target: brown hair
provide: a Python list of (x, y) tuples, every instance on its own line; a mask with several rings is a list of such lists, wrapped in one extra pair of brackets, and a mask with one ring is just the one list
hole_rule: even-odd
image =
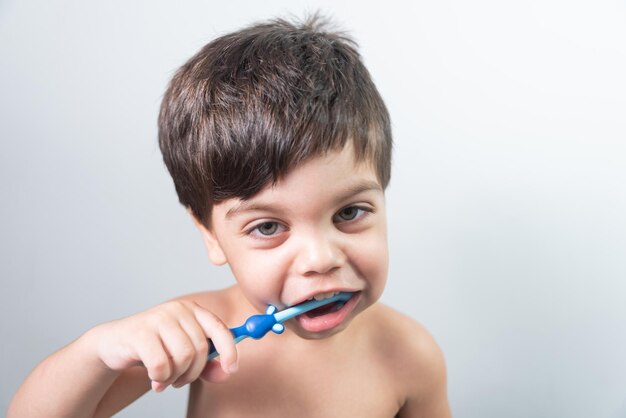
[(328, 21), (315, 14), (303, 22), (293, 23), (280, 19), (254, 25), (216, 39), (205, 46), (177, 71), (165, 93), (159, 116), (159, 142), (165, 163), (173, 179), (180, 202), (191, 210), (195, 217), (209, 228), (212, 205), (228, 198), (250, 198), (269, 182), (275, 182), (297, 164), (330, 151), (341, 150), (348, 140), (353, 144), (357, 161), (371, 161), (383, 188), (389, 183), (392, 139), (389, 116), (386, 107), (357, 51), (355, 42), (343, 33), (326, 30)]

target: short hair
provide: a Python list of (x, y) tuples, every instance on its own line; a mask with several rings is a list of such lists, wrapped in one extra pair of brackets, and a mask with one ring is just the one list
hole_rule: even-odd
[(187, 207), (200, 222), (209, 228), (212, 205), (230, 198), (249, 199), (267, 184), (276, 182), (292, 168), (308, 159), (341, 149), (351, 140), (357, 161), (371, 162), (384, 189), (390, 179), (392, 138), (389, 115), (385, 105), (358, 53), (356, 43), (343, 32), (329, 30), (329, 21), (316, 13), (300, 23), (279, 19), (256, 24), (213, 40), (205, 46), (176, 72), (165, 93), (159, 115), (159, 143), (165, 163), (173, 179), (180, 203)]

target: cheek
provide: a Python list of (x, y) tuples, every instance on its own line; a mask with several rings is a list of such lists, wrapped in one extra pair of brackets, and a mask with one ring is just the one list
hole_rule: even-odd
[(386, 235), (383, 230), (363, 237), (356, 243), (357, 247), (356, 256), (358, 260), (359, 269), (364, 276), (368, 279), (370, 286), (375, 287), (384, 286), (387, 277), (388, 265), (388, 249)]
[(256, 251), (246, 251), (244, 255), (240, 253), (229, 259), (229, 265), (239, 285), (248, 298), (257, 302), (261, 305), (265, 305), (269, 303), (275, 303), (279, 300), (279, 296), (283, 281), (282, 266), (280, 258), (265, 251)]

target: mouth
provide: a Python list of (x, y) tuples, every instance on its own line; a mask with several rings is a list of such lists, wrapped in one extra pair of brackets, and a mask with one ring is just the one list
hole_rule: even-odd
[[(361, 292), (354, 292), (348, 300), (342, 300), (324, 305), (310, 311), (300, 314), (293, 319), (304, 329), (310, 332), (320, 332), (327, 331), (340, 326), (353, 310), (360, 296)], [(315, 295), (307, 300), (321, 300), (329, 298), (340, 292), (329, 292)]]

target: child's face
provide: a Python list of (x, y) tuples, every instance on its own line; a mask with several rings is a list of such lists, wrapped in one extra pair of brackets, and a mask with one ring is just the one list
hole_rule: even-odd
[(307, 338), (322, 338), (343, 330), (353, 318), (379, 298), (386, 282), (388, 263), (384, 193), (373, 169), (368, 163), (355, 163), (352, 147), (348, 146), (344, 150), (310, 160), (296, 167), (273, 186), (269, 185), (248, 200), (230, 199), (215, 205), (212, 213), (212, 232), (204, 231), (211, 259), (218, 264), (228, 262), (242, 291), (253, 306), (262, 311), (270, 302), (280, 308), (294, 305), (320, 294), (342, 291), (356, 292), (352, 299), (337, 311), (315, 317), (306, 313), (285, 324), (300, 336)]

